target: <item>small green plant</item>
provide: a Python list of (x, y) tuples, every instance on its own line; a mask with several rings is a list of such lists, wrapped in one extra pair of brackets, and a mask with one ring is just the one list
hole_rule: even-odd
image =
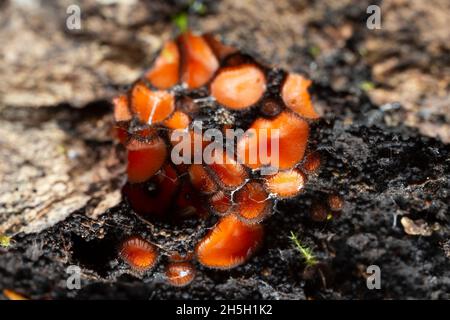
[(313, 45), (308, 48), (309, 55), (310, 54), (313, 58), (317, 58), (320, 55), (321, 51), (321, 50), (318, 46), (314, 45)]
[(189, 3), (188, 7), (184, 10), (175, 15), (172, 20), (181, 33), (185, 33), (189, 28), (189, 14), (204, 15), (207, 11), (207, 9), (204, 3), (200, 1), (192, 0)]
[(317, 264), (317, 260), (315, 256), (312, 251), (312, 249), (307, 246), (301, 244), (301, 243), (297, 236), (291, 231), (290, 234), (291, 234), (289, 238), (294, 244), (296, 248), (300, 253), (302, 258), (307, 266), (313, 266)]
[(0, 245), (1, 247), (5, 247), (6, 248), (10, 246), (11, 242), (11, 238), (5, 235), (0, 234)]
[(186, 12), (182, 12), (178, 14), (173, 18), (174, 25), (175, 24), (181, 33), (187, 32), (189, 24), (188, 14)]
[(375, 84), (373, 82), (369, 81), (364, 81), (359, 84), (360, 89), (364, 91), (370, 91), (374, 89), (375, 88)]

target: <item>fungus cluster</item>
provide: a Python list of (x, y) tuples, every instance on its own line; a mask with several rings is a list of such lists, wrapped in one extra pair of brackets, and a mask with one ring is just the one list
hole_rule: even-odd
[[(186, 253), (183, 258), (170, 256), (166, 268), (166, 280), (177, 287), (191, 282), (195, 275), (194, 264), (198, 263), (208, 268), (227, 269), (243, 264), (257, 250), (263, 239), (263, 221), (273, 213), (274, 200), (294, 197), (302, 191), (307, 180), (307, 175), (317, 170), (321, 160), (317, 153), (308, 153), (307, 148), (311, 122), (319, 117), (312, 105), (308, 90), (311, 82), (301, 75), (265, 66), (250, 56), (222, 43), (212, 35), (197, 35), (188, 31), (163, 46), (152, 67), (123, 94), (113, 100), (116, 135), (127, 151), (127, 182), (123, 189), (124, 196), (135, 213), (148, 221), (168, 221), (172, 223), (186, 219), (202, 219), (211, 221), (211, 227), (197, 243), (192, 253)], [(236, 143), (217, 157), (220, 161), (209, 163), (202, 162), (176, 163), (172, 157), (174, 149), (184, 142), (172, 138), (177, 130), (191, 138), (188, 147), (180, 148), (190, 160), (206, 150), (212, 141), (203, 136), (204, 130), (212, 128), (224, 133), (228, 129), (242, 129), (243, 134), (236, 138)], [(152, 268), (158, 260), (158, 248), (148, 240), (133, 236), (124, 240), (119, 255), (136, 271), (143, 272)], [(271, 149), (264, 156), (259, 152), (252, 156), (253, 147), (270, 140), (274, 128), (277, 132), (277, 170), (264, 173), (264, 169), (273, 168)], [(200, 131), (194, 129), (199, 121), (204, 125)]]

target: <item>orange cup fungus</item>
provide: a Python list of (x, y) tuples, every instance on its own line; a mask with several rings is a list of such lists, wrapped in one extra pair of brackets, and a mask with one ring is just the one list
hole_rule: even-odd
[(246, 222), (251, 223), (256, 223), (261, 221), (270, 213), (272, 206), (268, 193), (264, 189), (260, 183), (252, 181), (248, 183), (234, 193), (234, 198), (235, 208), (234, 210), (237, 216), (241, 218)]
[(173, 113), (171, 117), (164, 121), (164, 125), (169, 128), (172, 129), (187, 129), (190, 123), (190, 119), (189, 116), (185, 113), (181, 111), (177, 111)]
[(174, 286), (180, 287), (185, 286), (191, 283), (195, 277), (196, 272), (194, 266), (189, 262), (171, 262), (166, 266), (165, 275), (169, 283)]
[(281, 95), (285, 104), (292, 110), (305, 118), (316, 119), (320, 116), (318, 114), (314, 109), (307, 89), (311, 85), (311, 81), (298, 74), (289, 74), (286, 79), (282, 89)]
[(306, 171), (312, 173), (316, 172), (320, 167), (321, 163), (321, 158), (319, 152), (315, 151), (317, 152), (313, 152), (306, 156), (306, 157), (302, 165), (302, 168)]
[(291, 169), (289, 170), (281, 171), (271, 176), (267, 179), (265, 184), (268, 191), (269, 192), (279, 198), (289, 198), (295, 196), (299, 194), (303, 188), (306, 182), (306, 177), (304, 173), (297, 169)]
[(181, 73), (182, 82), (186, 84), (191, 89), (200, 87), (204, 85), (209, 81), (210, 81), (213, 75), (219, 67), (219, 63), (211, 48), (208, 44), (204, 37), (192, 34), (191, 32), (187, 32), (179, 37), (179, 41), (182, 51), (184, 54), (184, 62), (182, 66), (182, 75)]
[(195, 251), (198, 261), (203, 265), (211, 268), (226, 269), (238, 266), (247, 261), (249, 258), (262, 242), (263, 232), (262, 225), (258, 224), (250, 225), (241, 221), (233, 215), (228, 215), (220, 220), (217, 224), (198, 244)]
[(123, 242), (120, 249), (120, 255), (123, 260), (134, 270), (139, 272), (143, 272), (152, 268), (156, 264), (158, 257), (158, 253), (156, 247), (152, 244), (138, 237), (131, 237)]
[(152, 218), (165, 219), (169, 218), (170, 211), (169, 210), (173, 204), (173, 198), (178, 194), (180, 187), (180, 182), (178, 178), (178, 174), (173, 167), (169, 165), (165, 165), (158, 173), (145, 183), (129, 183), (124, 186), (123, 193), (129, 201), (133, 210), (142, 216), (152, 221)]
[(219, 191), (213, 195), (210, 199), (209, 201), (211, 212), (220, 216), (228, 214), (233, 205), (231, 197), (232, 196), (223, 191)]
[(320, 203), (314, 203), (312, 207), (310, 212), (310, 216), (313, 221), (320, 222), (327, 220), (329, 212), (327, 206), (324, 205)]
[[(247, 166), (253, 169), (257, 169), (267, 165), (277, 166), (281, 169), (288, 169), (293, 167), (302, 160), (306, 149), (309, 135), (309, 125), (305, 120), (292, 113), (284, 111), (272, 119), (259, 118), (253, 123), (237, 144), (237, 154)], [(278, 163), (273, 164), (270, 160), (273, 160), (273, 156), (270, 152), (272, 137), (276, 133), (278, 137)], [(267, 157), (264, 157), (266, 153), (260, 151), (262, 135), (264, 135), (264, 141), (267, 149)], [(257, 152), (252, 151), (251, 146), (257, 146)], [(252, 159), (252, 153), (257, 155), (256, 159)]]
[(149, 70), (145, 77), (152, 85), (158, 89), (164, 90), (169, 88), (177, 84), (179, 75), (180, 61), (180, 57), (179, 50), (177, 44), (173, 41), (168, 41), (164, 46), (160, 54), (155, 61), (153, 68)]
[[(306, 155), (310, 130), (310, 122), (319, 117), (314, 109), (308, 91), (311, 81), (298, 74), (289, 74), (279, 69), (271, 68), (227, 45), (222, 44), (214, 35), (200, 36), (189, 31), (166, 43), (150, 69), (132, 85), (129, 91), (113, 100), (116, 135), (121, 143), (125, 145), (128, 155), (127, 175), (128, 181), (123, 189), (123, 195), (135, 213), (151, 223), (156, 220), (164, 220), (176, 223), (181, 219), (199, 219), (208, 223), (215, 221), (211, 216), (220, 216), (219, 220), (195, 246), (195, 259), (205, 267), (227, 269), (246, 263), (263, 241), (263, 221), (273, 213), (273, 199), (291, 198), (299, 194), (305, 186), (308, 174), (316, 171), (320, 164), (320, 157), (314, 153)], [(158, 259), (158, 253), (155, 246), (139, 237), (133, 237), (124, 241), (120, 249), (120, 255), (133, 270), (142, 271), (151, 269)], [(222, 133), (229, 129), (240, 129), (243, 134), (235, 137), (235, 145), (230, 148), (223, 146), (215, 162), (204, 161), (202, 156), (213, 144), (212, 140), (204, 139), (203, 134), (206, 129), (215, 129)], [(186, 285), (194, 279), (195, 271), (190, 261), (175, 261), (171, 259), (166, 267), (166, 280), (174, 286)], [(175, 160), (173, 152), (182, 149), (179, 156), (190, 161), (186, 163)], [(269, 167), (276, 170), (267, 174), (262, 172)], [(197, 121), (205, 125), (198, 131)], [(173, 134), (182, 132), (177, 139), (173, 139)], [(259, 152), (265, 144), (266, 152)], [(190, 139), (184, 142), (180, 137)]]
[(215, 183), (205, 169), (201, 164), (193, 164), (188, 169), (191, 182), (194, 188), (204, 193), (210, 194), (216, 191), (217, 187)]
[(127, 146), (128, 154), (128, 163), (127, 168), (128, 180), (133, 183), (146, 181), (152, 177), (157, 172), (162, 168), (167, 156), (167, 149), (162, 139), (157, 138), (149, 142), (140, 141), (136, 139), (132, 139)]
[(244, 183), (247, 177), (247, 173), (243, 165), (242, 165), (227, 155), (225, 155), (222, 163), (214, 163), (209, 165), (210, 171), (215, 178), (221, 186), (225, 189), (235, 189), (240, 186)]
[(174, 109), (174, 99), (173, 95), (165, 91), (152, 91), (142, 83), (137, 83), (133, 88), (131, 92), (131, 108), (141, 122), (151, 124), (163, 121), (171, 115)]
[(211, 94), (215, 97), (218, 102), (228, 108), (235, 110), (239, 110), (244, 109), (256, 103), (262, 96), (266, 88), (266, 82), (264, 74), (257, 66), (251, 65), (241, 65), (243, 66), (225, 68), (216, 76), (211, 85)]
[(131, 114), (130, 109), (129, 111), (128, 99), (124, 94), (113, 99), (114, 109), (114, 119), (116, 122), (127, 121), (131, 120), (132, 115)]
[(339, 211), (343, 209), (344, 203), (343, 199), (338, 195), (336, 194), (332, 194), (328, 196), (327, 201), (329, 208), (333, 211)]

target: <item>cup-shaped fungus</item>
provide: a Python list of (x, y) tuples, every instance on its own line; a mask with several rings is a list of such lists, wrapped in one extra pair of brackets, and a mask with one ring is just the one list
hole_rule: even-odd
[(269, 192), (279, 198), (287, 198), (295, 196), (300, 193), (304, 186), (306, 182), (306, 177), (304, 173), (297, 169), (291, 169), (289, 170), (281, 171), (267, 178), (265, 184), (268, 191)]
[[(123, 194), (132, 210), (152, 226), (161, 221), (165, 228), (179, 222), (191, 226), (199, 221), (198, 227), (209, 224), (216, 219), (207, 219), (211, 215), (220, 216), (219, 220), (202, 239), (194, 238), (191, 248), (195, 245), (195, 259), (204, 266), (212, 268), (229, 269), (245, 263), (261, 244), (263, 236), (262, 221), (272, 214), (274, 199), (290, 198), (299, 194), (307, 181), (307, 174), (315, 172), (320, 165), (320, 155), (312, 153), (304, 158), (310, 132), (309, 121), (319, 117), (312, 105), (308, 89), (311, 82), (298, 74), (287, 74), (282, 70), (265, 66), (250, 56), (222, 43), (212, 35), (202, 36), (187, 32), (164, 45), (153, 66), (136, 81), (127, 93), (114, 99), (115, 132), (119, 140), (126, 148), (128, 155), (128, 180), (123, 189)], [(136, 271), (150, 270), (157, 261), (158, 253), (155, 246), (139, 237), (132, 237), (121, 243), (120, 256)], [(172, 254), (165, 271), (168, 282), (176, 286), (186, 285), (194, 279), (195, 271), (189, 258), (174, 259)], [(227, 129), (236, 129), (245, 134), (233, 137), (231, 150), (229, 140), (212, 153), (215, 142), (205, 136), (209, 128), (226, 135), (217, 141), (228, 140)], [(327, 207), (313, 209), (313, 220), (322, 221), (327, 217)], [(328, 198), (331, 209), (340, 207), (339, 199)], [(197, 125), (204, 120), (206, 125)]]
[(262, 114), (263, 115), (267, 117), (273, 117), (277, 115), (283, 111), (283, 106), (282, 102), (279, 101), (278, 98), (273, 98), (269, 97), (269, 98), (264, 99), (261, 104), (260, 110)]
[(172, 251), (168, 257), (170, 263), (171, 262), (186, 262), (191, 261), (194, 257), (194, 252), (190, 251), (181, 253), (178, 251)]
[(124, 186), (123, 193), (127, 199), (134, 211), (140, 215), (148, 218), (151, 220), (155, 218), (163, 219), (168, 217), (169, 213), (168, 210), (172, 205), (180, 184), (177, 173), (173, 167), (169, 165), (165, 165), (160, 171), (147, 182), (137, 184), (129, 183)]
[(196, 253), (198, 261), (203, 265), (208, 267), (222, 269), (230, 269), (246, 262), (262, 242), (263, 232), (263, 227), (259, 224), (250, 225), (243, 222), (233, 215), (229, 215), (222, 218), (214, 227), (198, 244), (196, 248)]
[(310, 216), (313, 221), (320, 222), (327, 220), (328, 214), (329, 212), (326, 206), (320, 203), (314, 203), (312, 207), (310, 212)]
[(220, 216), (225, 215), (229, 213), (231, 208), (232, 208), (232, 202), (231, 195), (223, 191), (218, 191), (218, 192), (211, 196), (210, 200), (209, 198), (209, 203), (211, 211), (216, 214)]
[(154, 175), (163, 165), (167, 156), (167, 149), (165, 143), (161, 138), (157, 137), (149, 142), (140, 141), (139, 139), (133, 139), (127, 144), (128, 156), (128, 167), (127, 165), (128, 180), (133, 183), (146, 181)]
[(249, 182), (240, 189), (234, 193), (234, 198), (235, 206), (234, 210), (235, 214), (246, 222), (251, 223), (256, 223), (262, 221), (270, 212), (272, 208), (272, 202), (268, 194), (260, 183), (256, 182)]
[(119, 252), (120, 256), (134, 271), (143, 272), (152, 268), (156, 264), (158, 257), (158, 253), (156, 247), (151, 243), (146, 241), (139, 237), (132, 237), (123, 241)]
[(336, 194), (332, 194), (328, 196), (327, 201), (329, 208), (333, 211), (339, 211), (343, 209), (344, 203), (343, 199), (338, 195)]
[(212, 34), (205, 34), (204, 37), (208, 44), (211, 48), (218, 59), (221, 60), (234, 53), (238, 50), (237, 49), (231, 46), (225, 44), (220, 41), (220, 39)]
[(309, 93), (307, 89), (311, 85), (311, 81), (298, 74), (289, 74), (286, 79), (283, 85), (281, 94), (284, 101), (287, 106), (295, 112), (302, 116), (306, 118), (316, 119), (319, 117), (318, 113), (314, 110)]
[(164, 91), (153, 91), (146, 87), (142, 82), (138, 82), (133, 86), (131, 93), (131, 108), (141, 122), (151, 124), (160, 122), (166, 119), (171, 115), (175, 108), (173, 95), (171, 93)]
[(170, 262), (166, 267), (165, 273), (167, 281), (174, 286), (180, 287), (185, 286), (191, 283), (195, 277), (195, 269), (193, 265), (189, 262)]
[(160, 54), (155, 61), (154, 65), (148, 72), (145, 76), (148, 81), (155, 87), (162, 90), (167, 89), (177, 84), (179, 80), (180, 56), (178, 47), (174, 41), (168, 41), (164, 46)]
[(203, 204), (202, 199), (200, 195), (196, 190), (191, 187), (193, 186), (186, 181), (184, 181), (176, 198), (174, 203), (175, 207), (172, 213), (176, 218), (181, 219), (187, 219), (191, 217), (207, 218), (207, 211)]
[(266, 82), (264, 74), (256, 65), (242, 65), (235, 67), (228, 67), (223, 70), (216, 76), (211, 85), (211, 93), (219, 103), (230, 109), (237, 110), (245, 109), (260, 100), (266, 88)]
[(188, 170), (189, 174), (192, 185), (198, 190), (204, 193), (209, 194), (214, 192), (217, 190), (217, 186), (213, 180), (204, 167), (200, 164), (192, 164)]
[(206, 41), (202, 36), (192, 34), (190, 31), (180, 36), (179, 40), (184, 56), (185, 63), (182, 66), (182, 81), (190, 88), (197, 88), (203, 86), (208, 82), (219, 67), (218, 61), (212, 50)]
[(113, 99), (114, 111), (114, 120), (117, 122), (127, 121), (131, 120), (132, 116), (130, 110), (129, 111), (128, 99), (125, 95), (121, 95)]
[(181, 111), (175, 111), (169, 118), (164, 121), (164, 125), (169, 128), (174, 130), (179, 129), (187, 129), (190, 123), (190, 117), (185, 113)]
[(225, 189), (235, 189), (243, 184), (248, 176), (248, 175), (244, 167), (225, 152), (223, 157), (220, 162), (209, 164), (208, 168), (212, 173), (218, 183)]
[(315, 172), (320, 168), (321, 162), (321, 157), (319, 152), (315, 151), (307, 155), (302, 165), (302, 168), (306, 171), (311, 173)]
[[(273, 119), (269, 119), (259, 118), (253, 123), (237, 144), (237, 153), (240, 160), (241, 158), (245, 165), (253, 169), (257, 169), (266, 166), (274, 166), (283, 169), (288, 169), (293, 167), (303, 159), (307, 144), (309, 135), (309, 126), (307, 122), (294, 114), (289, 112), (282, 112)], [(275, 147), (272, 141), (278, 141), (277, 149), (273, 150)], [(261, 149), (265, 145), (267, 149), (263, 152)]]

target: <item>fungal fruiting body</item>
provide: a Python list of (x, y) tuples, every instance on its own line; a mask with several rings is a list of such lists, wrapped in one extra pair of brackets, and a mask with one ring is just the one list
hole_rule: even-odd
[(157, 262), (158, 254), (156, 247), (152, 244), (138, 237), (132, 237), (123, 241), (120, 250), (120, 255), (127, 263), (132, 269), (139, 272), (143, 272), (152, 268)]
[(317, 171), (319, 168), (321, 164), (320, 154), (317, 152), (313, 152), (306, 156), (306, 157), (302, 165), (303, 170), (309, 173), (313, 173)]
[[(240, 265), (247, 261), (260, 245), (263, 238), (263, 221), (273, 213), (274, 200), (294, 197), (302, 191), (307, 181), (307, 175), (317, 170), (321, 160), (313, 153), (308, 154), (308, 141), (310, 133), (310, 123), (319, 117), (312, 104), (308, 89), (311, 82), (302, 75), (289, 73), (262, 64), (250, 56), (222, 43), (212, 35), (202, 35), (186, 32), (164, 45), (151, 68), (133, 84), (129, 91), (113, 100), (117, 137), (127, 150), (128, 158), (127, 173), (129, 179), (122, 192), (135, 213), (151, 222), (161, 220), (177, 223), (181, 219), (202, 219), (211, 223), (211, 228), (195, 246), (195, 260), (205, 267), (227, 269)], [(136, 237), (125, 241), (121, 248), (120, 255), (134, 270), (149, 270), (158, 258), (153, 244)], [(194, 278), (189, 262), (172, 262), (166, 267), (167, 280), (174, 285), (188, 284)], [(230, 145), (228, 138), (229, 129), (242, 132), (229, 140), (236, 143)], [(214, 216), (220, 217), (214, 225)]]
[(128, 180), (133, 183), (139, 182), (143, 182), (151, 178), (154, 174), (160, 170), (167, 156), (167, 151), (163, 141), (159, 138), (156, 138), (152, 141), (147, 142), (132, 138), (130, 142), (127, 144), (128, 156), (128, 167), (127, 165)]
[(258, 247), (261, 243), (263, 234), (263, 230), (262, 225), (258, 224), (251, 225), (241, 221), (232, 214), (221, 219), (217, 224), (198, 244), (195, 251), (198, 261), (202, 264), (208, 267), (222, 269), (228, 269), (240, 265), (248, 259)]
[(256, 223), (261, 221), (271, 212), (272, 206), (272, 201), (269, 197), (269, 194), (265, 191), (263, 187), (260, 183), (251, 181), (246, 184), (241, 188), (234, 193), (234, 211), (237, 216), (242, 220), (247, 223)]
[(298, 74), (289, 74), (286, 79), (282, 89), (281, 95), (286, 105), (292, 110), (297, 113), (306, 118), (315, 119), (319, 117), (318, 113), (314, 109), (310, 97), (308, 93), (307, 88), (311, 85), (311, 81)]
[(306, 182), (306, 176), (301, 170), (297, 169), (291, 169), (287, 170), (281, 171), (267, 178), (266, 183), (266, 187), (270, 193), (274, 195), (279, 198), (287, 198), (295, 196), (302, 190)]
[(174, 41), (168, 41), (164, 46), (159, 56), (156, 60), (152, 69), (151, 69), (146, 73), (145, 78), (155, 87), (162, 90), (167, 89), (175, 85), (178, 81), (178, 73), (180, 62), (180, 56), (178, 47)]
[[(276, 132), (278, 137), (278, 159), (276, 165), (281, 169), (287, 169), (295, 167), (303, 158), (307, 145), (309, 133), (309, 125), (305, 120), (292, 113), (284, 111), (272, 119), (260, 118), (256, 119), (237, 144), (237, 154), (249, 168), (258, 169), (266, 165), (270, 165), (273, 158), (270, 152), (266, 154), (258, 149), (255, 153), (257, 157), (256, 161), (252, 161), (251, 152), (251, 146), (255, 146), (258, 148), (266, 142), (269, 143), (272, 139), (267, 133)], [(274, 129), (278, 131), (269, 131)]]
[(339, 195), (333, 194), (328, 196), (327, 201), (329, 206), (332, 211), (340, 211), (342, 208), (344, 204), (342, 199)]
[(236, 67), (227, 67), (220, 71), (211, 84), (211, 94), (219, 103), (230, 109), (237, 110), (245, 109), (259, 101), (263, 94), (266, 88), (266, 82), (264, 74), (259, 68), (250, 64)]
[(192, 282), (195, 276), (195, 269), (193, 265), (189, 262), (170, 262), (166, 267), (165, 274), (167, 279), (169, 283), (175, 286), (185, 286)]

